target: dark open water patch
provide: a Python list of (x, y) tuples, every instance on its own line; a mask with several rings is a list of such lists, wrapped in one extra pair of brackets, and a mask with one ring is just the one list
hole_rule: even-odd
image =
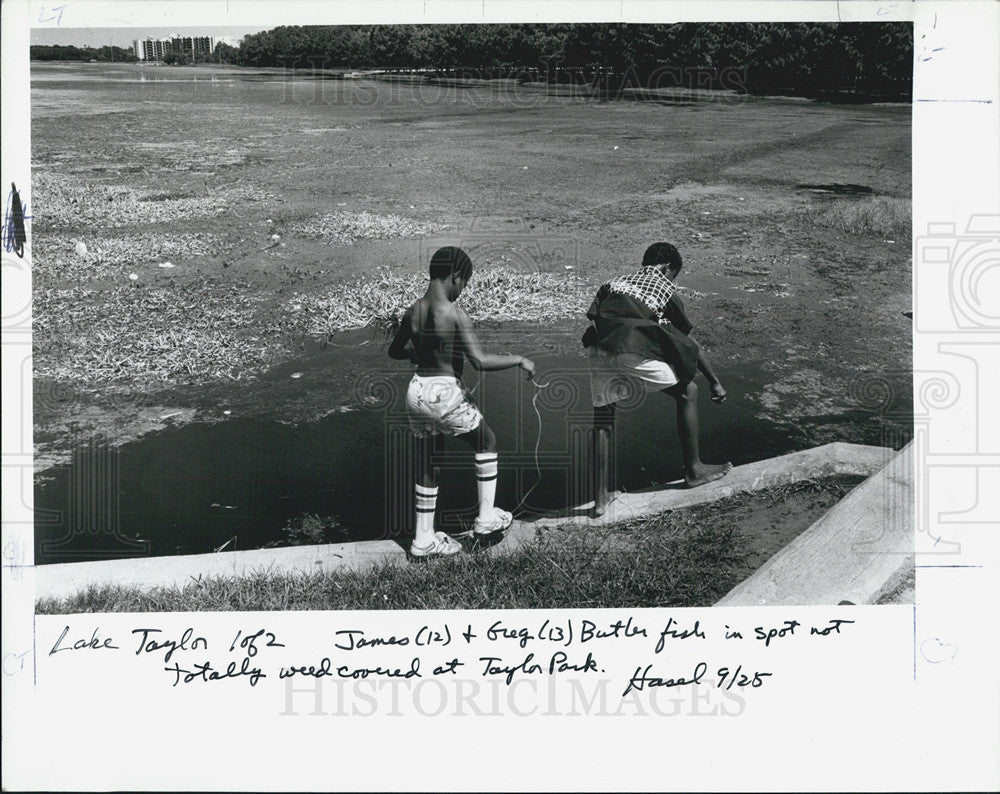
[(796, 190), (803, 190), (815, 193), (848, 196), (874, 195), (875, 191), (871, 187), (859, 184), (841, 183), (832, 183), (828, 184), (800, 184), (796, 185)]
[[(413, 508), (412, 440), (403, 411), (403, 399), (409, 376), (399, 370), (359, 377), (358, 404), (337, 409), (318, 421), (293, 426), (274, 418), (234, 418), (218, 423), (196, 423), (167, 429), (117, 447), (93, 443), (77, 449), (69, 465), (47, 470), (36, 485), (35, 560), (39, 564), (98, 559), (204, 553), (218, 549), (245, 550), (288, 541), (282, 528), (308, 514), (335, 518), (347, 533), (337, 540), (398, 539), (404, 543), (411, 536)], [(497, 505), (511, 510), (534, 486), (520, 511), (525, 518), (589, 501), (587, 454), (592, 417), (588, 381), (582, 356), (536, 356), (541, 382), (552, 384), (540, 393), (517, 371), (485, 373), (473, 396), (497, 435), (500, 465)], [(730, 392), (726, 404), (713, 405), (702, 382), (700, 407), (702, 458), (710, 462), (729, 460), (738, 465), (802, 449), (802, 439), (758, 417), (751, 395), (760, 393), (768, 378), (759, 368), (719, 371)], [(618, 412), (617, 486), (632, 491), (676, 480), (683, 476), (673, 400), (655, 392)], [(445, 445), (438, 504), (440, 529), (459, 532), (470, 525), (476, 513), (476, 488), (471, 451), (451, 438)], [(535, 394), (542, 421), (537, 474), (535, 452), (539, 424), (532, 404)], [(305, 369), (319, 361), (316, 357), (281, 366)], [(839, 423), (845, 417), (826, 417), (816, 423)], [(475, 384), (475, 372), (466, 374), (466, 383)]]

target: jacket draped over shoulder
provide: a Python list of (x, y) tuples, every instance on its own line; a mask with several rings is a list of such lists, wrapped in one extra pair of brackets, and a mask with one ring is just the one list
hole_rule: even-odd
[(674, 284), (655, 268), (644, 268), (638, 272), (614, 279), (600, 288), (587, 313), (591, 323), (582, 339), (584, 347), (595, 347), (612, 354), (627, 352), (664, 361), (671, 366), (682, 384), (691, 381), (697, 373), (699, 353), (697, 345), (688, 335), (693, 327), (686, 315)]

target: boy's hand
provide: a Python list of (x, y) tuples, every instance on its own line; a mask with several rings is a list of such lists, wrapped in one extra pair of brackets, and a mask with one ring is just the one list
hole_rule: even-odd
[(717, 403), (721, 403), (725, 401), (728, 394), (720, 382), (716, 381), (710, 386), (710, 399)]
[(522, 357), (521, 361), (519, 365), (522, 369), (526, 371), (528, 380), (532, 380), (534, 376), (535, 372), (535, 367), (533, 362), (529, 359)]

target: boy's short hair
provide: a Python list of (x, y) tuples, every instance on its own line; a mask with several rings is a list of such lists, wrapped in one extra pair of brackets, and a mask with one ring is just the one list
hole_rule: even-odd
[(668, 269), (680, 270), (682, 266), (682, 259), (680, 253), (674, 245), (663, 242), (658, 242), (649, 246), (645, 252), (642, 262), (642, 267), (650, 267), (664, 264), (668, 266)]
[(448, 278), (454, 274), (467, 282), (472, 276), (472, 262), (468, 255), (460, 248), (453, 246), (439, 248), (430, 259), (429, 273), (431, 279), (443, 279)]

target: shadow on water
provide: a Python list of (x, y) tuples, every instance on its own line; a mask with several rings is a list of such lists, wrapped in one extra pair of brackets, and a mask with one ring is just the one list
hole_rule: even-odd
[[(285, 525), (308, 514), (336, 518), (346, 534), (326, 540), (407, 539), (412, 531), (412, 442), (402, 405), (409, 375), (397, 368), (366, 375), (362, 404), (337, 410), (316, 421), (296, 426), (269, 418), (248, 418), (171, 427), (118, 447), (95, 445), (77, 449), (70, 465), (49, 470), (36, 486), (36, 561), (41, 564), (92, 559), (198, 553), (259, 548), (269, 543), (287, 544)], [(519, 513), (523, 518), (587, 502), (589, 431), (592, 419), (588, 381), (582, 356), (537, 356), (540, 381), (548, 386), (540, 392), (516, 371), (485, 373), (473, 395), (497, 435), (500, 464), (497, 504), (510, 510), (531, 490)], [(750, 395), (762, 389), (767, 377), (750, 367), (719, 373), (733, 388), (725, 405), (711, 404), (701, 388), (701, 439), (703, 460), (730, 460), (737, 465), (793, 451), (794, 441), (787, 432), (757, 417)], [(619, 413), (615, 465), (618, 486), (631, 491), (675, 481), (683, 475), (672, 399), (656, 393), (626, 401)], [(476, 489), (471, 452), (452, 438), (445, 443), (438, 514), (441, 529), (460, 532), (475, 517)], [(315, 356), (293, 363), (297, 369), (330, 365)], [(466, 374), (466, 383), (475, 384), (475, 372)], [(541, 414), (541, 437), (535, 409)]]

